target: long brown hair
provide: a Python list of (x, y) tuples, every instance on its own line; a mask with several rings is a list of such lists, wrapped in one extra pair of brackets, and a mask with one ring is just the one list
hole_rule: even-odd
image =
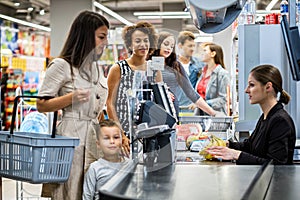
[(224, 56), (223, 51), (221, 46), (211, 42), (208, 42), (201, 44), (202, 49), (203, 48), (207, 46), (208, 46), (212, 53), (214, 50), (216, 53), (215, 58), (214, 56), (214, 61), (216, 64), (220, 64), (225, 70), (226, 68), (224, 62)]
[(109, 29), (109, 23), (107, 19), (98, 13), (90, 11), (83, 11), (76, 17), (72, 24), (70, 29), (66, 40), (62, 50), (59, 57), (65, 59), (70, 65), (74, 67), (79, 68), (85, 60), (89, 53), (94, 50), (96, 45), (95, 38), (95, 32), (100, 26), (105, 26)]
[(280, 71), (275, 67), (271, 65), (265, 64), (263, 65), (261, 65), (257, 66), (250, 71), (252, 72), (250, 72), (254, 78), (256, 80), (262, 84), (262, 85), (266, 85), (269, 82), (271, 82), (273, 86), (275, 93), (274, 97), (275, 96), (276, 97), (278, 92), (280, 92), (280, 95), (279, 102), (286, 104), (290, 101), (290, 96), (287, 92), (283, 90), (282, 85), (282, 77)]
[[(175, 69), (177, 71), (181, 73), (180, 66), (180, 64), (177, 60), (177, 56), (175, 51), (176, 41), (174, 45), (174, 46), (173, 50), (170, 55), (170, 56), (165, 59), (165, 61), (166, 65), (170, 67)], [(160, 52), (161, 46), (164, 40), (168, 37), (170, 37), (170, 36), (174, 38), (174, 42), (175, 40), (175, 39), (174, 35), (172, 33), (165, 31), (163, 31), (159, 33), (157, 48), (150, 56), (149, 59), (153, 58), (151, 57), (154, 56), (160, 56)]]

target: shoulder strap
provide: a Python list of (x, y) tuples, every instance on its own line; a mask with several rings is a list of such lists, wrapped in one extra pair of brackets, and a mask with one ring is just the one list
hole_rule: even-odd
[(128, 64), (125, 60), (121, 60), (123, 61), (119, 61), (116, 63), (120, 66), (121, 74), (122, 75), (128, 74), (131, 70), (131, 69)]

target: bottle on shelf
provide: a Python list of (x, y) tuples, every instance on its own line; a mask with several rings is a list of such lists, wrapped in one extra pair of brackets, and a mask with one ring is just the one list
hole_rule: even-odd
[(238, 21), (239, 25), (241, 25), (246, 24), (247, 14), (247, 8), (246, 3), (242, 10), (239, 16)]
[(255, 24), (256, 18), (256, 4), (255, 0), (247, 0), (247, 24)]
[[(286, 0), (282, 0), (280, 4), (280, 10), (281, 16), (285, 16), (283, 15), (287, 16), (287, 20), (288, 18), (288, 1)], [(281, 22), (281, 19), (280, 20)]]
[(246, 24), (255, 24), (256, 16), (256, 4), (254, 0), (247, 0), (246, 4), (245, 5), (245, 6), (247, 10), (247, 17)]

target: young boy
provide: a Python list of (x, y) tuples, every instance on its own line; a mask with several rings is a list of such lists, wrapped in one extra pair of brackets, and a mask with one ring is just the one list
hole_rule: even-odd
[(95, 124), (94, 127), (97, 134), (97, 139), (96, 143), (98, 149), (102, 151), (103, 157), (92, 163), (89, 168), (85, 175), (84, 179), (83, 194), (83, 200), (100, 199), (99, 192), (100, 187), (104, 185), (109, 179), (119, 171), (122, 166), (126, 164), (129, 160), (124, 158), (121, 153), (122, 141), (122, 129), (118, 123), (110, 119), (99, 122), (99, 124)]

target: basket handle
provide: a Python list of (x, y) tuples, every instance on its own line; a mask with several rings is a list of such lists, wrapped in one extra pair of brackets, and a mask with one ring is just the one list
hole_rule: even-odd
[[(10, 134), (12, 135), (13, 133), (15, 121), (16, 117), (17, 105), (20, 98), (30, 98), (45, 99), (47, 100), (52, 98), (54, 97), (48, 96), (38, 96), (22, 95), (17, 95), (14, 100), (13, 111), (11, 123), (10, 128)], [(54, 114), (52, 128), (51, 138), (55, 138), (56, 129), (56, 125), (57, 119), (58, 111), (55, 111)]]

